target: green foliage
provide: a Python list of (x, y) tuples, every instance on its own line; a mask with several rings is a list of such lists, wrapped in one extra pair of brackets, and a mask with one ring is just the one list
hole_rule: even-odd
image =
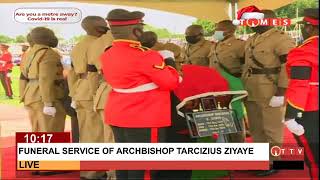
[(4, 35), (0, 35), (0, 42), (3, 43), (12, 43), (16, 40), (8, 36)]
[(16, 36), (15, 41), (17, 43), (23, 43), (27, 42), (26, 36), (22, 35), (18, 35), (20, 36)]
[(81, 40), (86, 36), (84, 35), (77, 35), (79, 36), (75, 36), (70, 39), (69, 39), (68, 43), (75, 44)]
[(293, 3), (275, 10), (276, 14), (278, 17), (282, 17), (291, 18), (291, 19), (296, 18), (296, 13), (298, 8), (298, 17), (302, 17), (303, 15), (303, 9), (308, 8), (317, 8), (318, 6), (318, 1), (316, 0), (298, 0)]
[(172, 37), (173, 34), (170, 32), (165, 28), (157, 28), (149, 25), (145, 25), (144, 27), (144, 31), (151, 31), (155, 32), (158, 36), (159, 39), (164, 38), (168, 38)]
[(195, 22), (193, 22), (193, 24), (200, 25), (203, 27), (205, 35), (204, 33), (204, 35), (207, 36), (211, 36), (213, 33), (215, 29), (215, 24), (212, 22), (208, 20), (202, 19), (197, 19), (197, 21)]
[(16, 66), (11, 70), (13, 70), (11, 75), (11, 79), (12, 83), (11, 83), (13, 94), (13, 99), (7, 99), (5, 93), (4, 89), (1, 86), (0, 89), (0, 104), (6, 104), (18, 106), (22, 106), (24, 104), (19, 103), (19, 86), (20, 68), (17, 66)]

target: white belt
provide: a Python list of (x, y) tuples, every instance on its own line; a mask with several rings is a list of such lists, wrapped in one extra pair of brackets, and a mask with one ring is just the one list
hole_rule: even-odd
[(133, 88), (125, 89), (123, 89), (113, 88), (114, 91), (121, 93), (132, 93), (143, 92), (153, 90), (158, 88), (158, 86), (154, 83), (146, 83), (148, 84), (144, 84)]
[(318, 86), (319, 84), (319, 82), (310, 82), (309, 85), (311, 85)]
[[(114, 91), (120, 93), (131, 93), (144, 92), (156, 89), (159, 87), (154, 83), (152, 82), (150, 83), (144, 84), (133, 88), (125, 89), (113, 88)], [(183, 79), (181, 78), (183, 77), (179, 76), (179, 83), (181, 83)]]

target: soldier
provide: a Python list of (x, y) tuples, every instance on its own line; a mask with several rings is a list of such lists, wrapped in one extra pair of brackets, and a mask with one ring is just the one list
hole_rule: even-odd
[(30, 33), (30, 37), (33, 44), (26, 57), (27, 59), (22, 69), (21, 78), (23, 80), (27, 80), (28, 82), (21, 97), (21, 99), (24, 103), (29, 113), (32, 125), (32, 132), (64, 132), (65, 120), (66, 115), (61, 100), (64, 94), (63, 83), (62, 65), (60, 61), (60, 56), (52, 48), (56, 47), (58, 43), (58, 40), (54, 34), (54, 32), (44, 27), (36, 27)]
[[(108, 95), (111, 90), (111, 88), (104, 79), (102, 73), (102, 69), (100, 60), (100, 56), (106, 51), (111, 47), (113, 39), (112, 35), (110, 31), (106, 33), (93, 42), (88, 51), (88, 78), (90, 85), (90, 94), (93, 94), (93, 108), (99, 115), (102, 122), (104, 125), (104, 142), (109, 143), (114, 143), (114, 138), (113, 133), (111, 127), (107, 124), (103, 123), (104, 119), (104, 107), (106, 102), (108, 98)], [(115, 179), (115, 171), (108, 171), (108, 179)]]
[[(251, 133), (254, 142), (268, 142), (272, 145), (281, 145), (283, 141), (283, 125), (281, 122), (284, 115), (284, 95), (287, 84), (287, 78), (285, 70), (285, 64), (288, 51), (293, 48), (295, 44), (293, 39), (283, 32), (270, 26), (259, 26), (257, 27), (251, 27), (255, 34), (247, 40), (245, 47), (245, 59), (244, 70), (242, 78), (245, 88), (248, 92), (248, 96), (245, 103), (249, 122), (250, 133)], [(265, 18), (277, 18), (274, 12), (270, 10), (262, 10), (261, 13), (263, 13)], [(277, 172), (273, 169), (266, 171), (260, 171), (256, 174), (259, 176), (266, 176)], [(275, 158), (271, 156), (271, 160), (275, 160)]]
[[(71, 106), (75, 108), (77, 112), (78, 121), (79, 125), (80, 143), (93, 143), (104, 142), (104, 127), (101, 119), (98, 113), (94, 112), (93, 105), (93, 92), (90, 92), (90, 85), (88, 77), (88, 51), (93, 42), (106, 33), (108, 29), (107, 24), (103, 18), (98, 16), (88, 16), (84, 18), (81, 24), (82, 28), (86, 31), (87, 35), (74, 47), (71, 53), (71, 58), (73, 67), (73, 71), (70, 72), (68, 78), (68, 82), (70, 90), (70, 95), (72, 98), (72, 104)], [(80, 173), (80, 176), (84, 179), (97, 179), (106, 177), (106, 173), (102, 171), (101, 172), (93, 171), (85, 171)]]
[(294, 134), (299, 145), (304, 147), (306, 163), (309, 167), (310, 177), (313, 179), (318, 179), (319, 151), (319, 108), (318, 103), (319, 81), (318, 72), (319, 74), (319, 64), (318, 60), (319, 56), (319, 37), (318, 39), (319, 31), (319, 9), (313, 8), (309, 8), (304, 10), (304, 19), (299, 23), (303, 25), (301, 30), (302, 35), (305, 40), (303, 44), (289, 52), (286, 66), (288, 75), (290, 80), (286, 94), (287, 103), (285, 119), (285, 124), (290, 131)]
[(13, 96), (11, 84), (11, 80), (10, 76), (12, 71), (13, 64), (12, 63), (12, 56), (8, 49), (9, 49), (9, 45), (5, 44), (0, 44), (0, 48), (1, 52), (0, 57), (0, 77), (1, 83), (5, 91), (6, 95), (9, 99), (13, 99), (12, 95)]
[(229, 20), (224, 20), (217, 23), (214, 35), (213, 34), (214, 39), (219, 41), (213, 45), (210, 54), (210, 67), (214, 67), (218, 69), (221, 69), (236, 77), (241, 77), (241, 68), (244, 63), (244, 51), (245, 41), (236, 38), (234, 34), (237, 27), (231, 23), (233, 22)]
[[(111, 48), (106, 51), (101, 57), (103, 73), (105, 80), (109, 83), (112, 88), (105, 107), (105, 123), (111, 125), (115, 138), (115, 142), (150, 142), (154, 143), (165, 140), (165, 127), (171, 126), (170, 109), (170, 91), (177, 87), (179, 82), (179, 76), (176, 70), (172, 67), (166, 65), (166, 63), (174, 66), (174, 62), (168, 58), (165, 64), (164, 58), (156, 51), (147, 49), (141, 46), (138, 40), (143, 33), (143, 27), (142, 20), (144, 13), (136, 11), (132, 12), (122, 9), (114, 9), (108, 13), (107, 19), (111, 29), (112, 34), (115, 39)], [(116, 172), (117, 179), (150, 179), (150, 171), (137, 170), (131, 171), (120, 170)], [(151, 171), (152, 178), (157, 179), (158, 175), (157, 171)], [(163, 53), (163, 56), (173, 58), (173, 53)]]
[[(241, 69), (244, 62), (244, 53), (245, 41), (236, 38), (234, 34), (236, 29), (236, 26), (232, 24), (232, 20), (224, 20), (217, 23), (216, 28), (214, 35), (213, 34), (214, 39), (218, 41), (217, 43), (213, 44), (209, 57), (210, 57), (210, 62), (209, 67), (213, 67), (219, 70), (220, 69), (236, 77), (241, 78)], [(245, 127), (244, 120), (241, 120), (243, 131), (238, 133), (228, 135), (227, 138), (229, 142), (244, 142), (245, 138)]]
[(212, 46), (212, 42), (205, 40), (203, 27), (199, 25), (191, 25), (186, 29), (185, 36), (187, 43), (187, 45), (183, 48), (182, 53), (183, 63), (190, 64), (205, 66), (209, 66), (209, 56), (210, 50)]
[(174, 53), (174, 56), (177, 69), (180, 70), (181, 68), (182, 59), (181, 56), (181, 48), (177, 45), (173, 43), (162, 43), (158, 41), (158, 39), (157, 34), (151, 31), (145, 31), (139, 40), (140, 41), (142, 46), (158, 51), (164, 50), (168, 50)]

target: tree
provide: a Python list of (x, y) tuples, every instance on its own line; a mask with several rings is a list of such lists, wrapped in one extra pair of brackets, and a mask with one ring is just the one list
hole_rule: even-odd
[(280, 8), (276, 10), (275, 9), (276, 14), (278, 17), (291, 18), (291, 19), (296, 18), (296, 13), (298, 8), (298, 17), (302, 17), (303, 15), (303, 9), (308, 8), (318, 8), (318, 1), (316, 0), (297, 0), (295, 2)]
[(8, 36), (4, 35), (0, 35), (0, 43), (10, 43), (14, 42), (14, 39)]
[(145, 25), (144, 28), (145, 31), (152, 31), (156, 33), (159, 39), (164, 38), (169, 38), (173, 36), (174, 35), (165, 28), (157, 28), (150, 25)]
[(215, 24), (208, 20), (202, 19), (196, 19), (198, 20), (194, 22), (191, 24), (201, 25), (203, 27), (205, 35), (204, 33), (204, 35), (207, 36), (211, 36), (213, 33), (215, 29)]
[(21, 35), (17, 36), (16, 35), (15, 42), (18, 43), (23, 43), (27, 41), (25, 36)]

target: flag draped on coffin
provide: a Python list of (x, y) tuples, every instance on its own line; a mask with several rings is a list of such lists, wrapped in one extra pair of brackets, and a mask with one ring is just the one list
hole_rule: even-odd
[[(242, 120), (244, 116), (244, 109), (242, 99), (247, 96), (247, 91), (245, 91), (240, 79), (233, 76), (227, 73), (223, 70), (219, 71), (215, 69), (201, 66), (191, 65), (182, 65), (183, 80), (176, 90), (174, 91), (175, 95), (179, 98), (181, 102), (177, 106), (177, 111), (180, 116), (185, 116), (180, 110), (186, 103), (186, 102), (191, 100), (209, 96), (232, 95), (232, 99), (231, 100), (228, 108), (235, 110), (237, 119)], [(227, 175), (229, 173), (226, 171), (215, 171), (207, 170), (199, 171), (197, 170), (192, 172), (192, 179), (210, 179)], [(201, 138), (197, 138), (197, 142), (214, 142), (215, 140), (211, 137), (205, 137)]]
[(243, 111), (243, 107), (241, 99), (247, 96), (247, 91), (245, 91), (242, 84), (240, 79), (233, 76), (229, 74), (224, 71), (219, 71), (215, 69), (202, 66), (192, 65), (182, 65), (183, 80), (178, 87), (174, 92), (176, 96), (180, 99), (181, 103), (177, 104), (177, 110), (179, 115), (184, 116), (184, 114), (180, 110), (186, 103), (186, 102), (191, 100), (209, 96), (232, 95), (232, 99), (230, 105), (229, 103), (229, 108), (235, 110), (237, 115), (237, 119), (242, 119), (244, 115)]

